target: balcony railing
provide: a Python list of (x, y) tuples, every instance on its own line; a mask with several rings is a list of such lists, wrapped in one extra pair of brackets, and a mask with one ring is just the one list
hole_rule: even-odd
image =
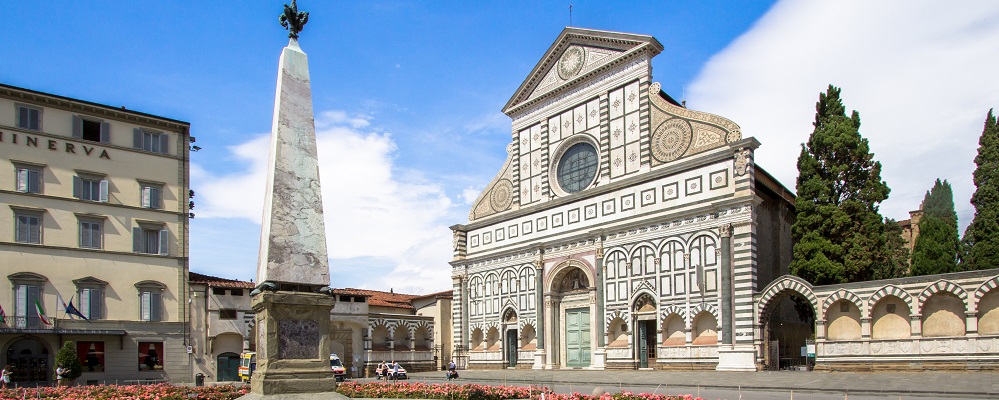
[(19, 329), (36, 329), (49, 328), (50, 326), (42, 323), (40, 318), (36, 315), (34, 316), (16, 316), (8, 317), (7, 322), (9, 327)]

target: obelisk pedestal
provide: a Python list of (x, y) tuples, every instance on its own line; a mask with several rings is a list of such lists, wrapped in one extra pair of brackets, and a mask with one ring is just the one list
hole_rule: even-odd
[(257, 368), (251, 379), (251, 392), (265, 395), (295, 393), (333, 392), (337, 387), (329, 362), (330, 336), (330, 311), (334, 303), (333, 298), (323, 293), (263, 292), (253, 297), (252, 307), (256, 314), (258, 334), (257, 357)]

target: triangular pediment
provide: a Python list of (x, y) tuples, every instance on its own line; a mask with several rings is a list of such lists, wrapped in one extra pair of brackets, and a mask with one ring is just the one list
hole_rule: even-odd
[(630, 59), (639, 54), (650, 53), (650, 57), (659, 54), (664, 47), (652, 36), (575, 28), (565, 28), (504, 107), (503, 112), (509, 115), (518, 109), (539, 99), (560, 93), (585, 81), (596, 74), (619, 63)]

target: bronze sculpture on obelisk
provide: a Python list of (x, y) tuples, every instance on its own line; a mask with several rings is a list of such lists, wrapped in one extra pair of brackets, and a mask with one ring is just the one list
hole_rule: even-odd
[(257, 346), (257, 367), (251, 378), (251, 397), (286, 396), (290, 394), (312, 394), (334, 391), (336, 384), (329, 363), (330, 341), (330, 311), (334, 302), (329, 286), (330, 282), (319, 174), (310, 81), (307, 56), (298, 45), (298, 36), (308, 19), (308, 13), (299, 12), (294, 0), (291, 6), (286, 5), (279, 22), (289, 30), (289, 44), (283, 49), (280, 59), (271, 136), (269, 164), (257, 272), (258, 287), (252, 292), (252, 308), (256, 312)]

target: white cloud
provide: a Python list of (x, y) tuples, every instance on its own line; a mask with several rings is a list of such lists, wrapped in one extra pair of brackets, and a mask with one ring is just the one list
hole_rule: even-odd
[(755, 136), (762, 143), (755, 160), (793, 191), (797, 174), (796, 163), (801, 143), (807, 141), (818, 95), (830, 84), (840, 87), (847, 110), (859, 110), (862, 122), (861, 133), (868, 138), (876, 159), (883, 164), (882, 177), (892, 189), (891, 198), (882, 205), (882, 214), (898, 219), (908, 218), (908, 211), (916, 209), (936, 177), (951, 181), (962, 228), (969, 223), (974, 210), (968, 202), (974, 189), (971, 179), (978, 140), (988, 108), (999, 107), (999, 84), (994, 71), (999, 59), (995, 46), (999, 39), (999, 3), (965, 1), (942, 3), (929, 2), (848, 0), (831, 2), (781, 1), (730, 46), (711, 59), (688, 89), (688, 107), (725, 116), (742, 126), (744, 136)]
[[(451, 249), (448, 213), (453, 203), (439, 185), (425, 181), (417, 171), (398, 170), (392, 162), (396, 146), (389, 134), (361, 131), (356, 128), (368, 127), (369, 119), (348, 116), (339, 110), (319, 113), (317, 136), (328, 248), (333, 268), (334, 286), (344, 286), (336, 282), (336, 261), (363, 258), (390, 259), (396, 266), (392, 273), (364, 277), (368, 280), (357, 285), (379, 288), (391, 282), (396, 290), (417, 293), (441, 289), (449, 283)], [(211, 218), (244, 218), (260, 224), (266, 175), (269, 140), (268, 135), (261, 135), (244, 143), (229, 148), (236, 162), (248, 165), (245, 170), (229, 175), (214, 176), (196, 165), (192, 167), (192, 179), (198, 183), (198, 223), (210, 223)]]
[(463, 190), (460, 196), (466, 205), (472, 205), (482, 191), (484, 187), (474, 186), (472, 187), (468, 187)]

